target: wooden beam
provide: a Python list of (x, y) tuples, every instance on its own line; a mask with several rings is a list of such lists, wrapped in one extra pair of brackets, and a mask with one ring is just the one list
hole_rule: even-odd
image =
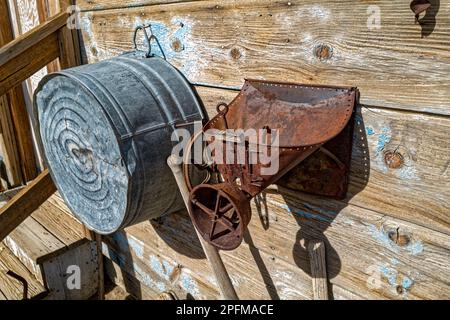
[(58, 38), (60, 54), (59, 62), (62, 70), (68, 68), (78, 65), (75, 53), (74, 41), (73, 36), (72, 30), (69, 29), (65, 26), (58, 31)]
[(313, 296), (314, 300), (329, 300), (328, 293), (327, 274), (326, 265), (325, 248), (325, 244), (321, 241), (313, 240), (308, 243), (308, 250), (310, 259), (311, 273), (313, 288)]
[(60, 9), (60, 1), (58, 0), (47, 0), (48, 12), (49, 17), (51, 17), (61, 12), (62, 11), (66, 11)]
[[(36, 4), (38, 13), (39, 23), (41, 24), (48, 20), (50, 16), (50, 9), (49, 5), (46, 0), (36, 0)], [(56, 60), (47, 65), (47, 72), (50, 73), (58, 71), (60, 69), (59, 62)]]
[(47, 169), (45, 170), (32, 182), (13, 197), (5, 206), (0, 209), (0, 242), (13, 230), (29, 216), (49, 197), (57, 190)]
[(50, 35), (54, 33), (66, 24), (68, 16), (66, 13), (60, 13), (52, 19), (27, 32), (1, 48), (0, 49), (0, 66), (4, 65), (7, 62), (18, 56), (42, 41)]
[(58, 44), (58, 36), (57, 31), (65, 26), (68, 15), (65, 13), (60, 13), (50, 20), (19, 37), (13, 41), (0, 48), (0, 95), (4, 94), (10, 89), (17, 85), (54, 59), (60, 56), (60, 50)]
[[(61, 55), (60, 58), (61, 69), (73, 67), (81, 64), (81, 54), (80, 49), (78, 29), (74, 28), (72, 29), (68, 29), (67, 26), (60, 30), (59, 35)], [(55, 0), (59, 3), (57, 5), (53, 5), (53, 10), (59, 10), (49, 13), (51, 14), (55, 14), (60, 11), (65, 12), (68, 14), (75, 14), (68, 9), (70, 5), (74, 5), (76, 1), (72, 0)]]
[[(10, 89), (19, 84), (47, 64), (59, 56), (58, 40), (56, 32), (49, 35), (38, 43), (29, 48), (26, 52), (15, 57), (3, 64), (0, 63), (0, 94), (4, 94)], [(0, 61), (2, 58), (2, 52), (0, 48)]]
[(48, 16), (49, 16), (48, 11), (47, 1), (45, 0), (36, 0), (36, 4), (38, 16), (40, 24), (47, 20)]

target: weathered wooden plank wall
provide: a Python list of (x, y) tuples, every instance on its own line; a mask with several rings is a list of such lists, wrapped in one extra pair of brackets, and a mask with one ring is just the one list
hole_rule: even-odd
[[(447, 31), (450, 26), (450, 2), (441, 1), (437, 23), (433, 35), (422, 39), (420, 26), (415, 23), (408, 2), (400, 3), (389, 1), (282, 1), (253, 0), (249, 1), (200, 1), (163, 5), (138, 6), (139, 1), (133, 2), (136, 7), (84, 12), (82, 21), (89, 62), (119, 54), (130, 47), (131, 34), (135, 25), (144, 22), (151, 22), (168, 58), (179, 67), (191, 81), (234, 86), (240, 86), (244, 77), (290, 80), (294, 79), (299, 82), (345, 85), (357, 85), (363, 93), (361, 97), (362, 102), (371, 105), (450, 114), (447, 104), (450, 72), (450, 38)], [(369, 30), (367, 25), (369, 5), (377, 5), (381, 13), (381, 29)], [(330, 50), (317, 50), (321, 45), (327, 46)], [(94, 8), (80, 3), (81, 8)], [(116, 6), (118, 1), (111, 1), (111, 5)]]
[[(440, 1), (434, 32), (422, 38), (421, 26), (415, 23), (408, 1), (283, 1), (249, 0), (227, 1), (153, 1), (81, 0), (81, 32), (85, 59), (88, 63), (106, 59), (131, 49), (131, 38), (134, 27), (142, 22), (151, 23), (169, 61), (178, 67), (190, 81), (209, 85), (216, 88), (196, 87), (210, 114), (218, 102), (231, 100), (245, 77), (356, 86), (360, 87), (362, 104), (356, 118), (350, 188), (347, 199), (339, 201), (306, 195), (283, 188), (271, 188), (255, 201), (249, 235), (241, 248), (222, 254), (241, 298), (311, 299), (312, 295), (306, 240), (313, 238), (322, 239), (326, 244), (329, 276), (334, 298), (382, 298), (405, 299), (450, 298), (450, 216), (450, 145), (448, 139), (450, 128), (448, 100), (450, 92), (450, 1)], [(218, 292), (186, 213), (179, 213), (155, 222), (147, 222), (127, 229), (111, 238), (104, 252), (124, 270), (116, 277), (144, 297), (153, 297), (152, 293), (172, 288), (182, 295), (188, 293), (196, 298), (217, 298)], [(367, 22), (374, 8), (381, 11), (381, 29), (368, 28)], [(121, 270), (110, 266), (112, 273)], [(292, 175), (289, 183), (296, 183)]]

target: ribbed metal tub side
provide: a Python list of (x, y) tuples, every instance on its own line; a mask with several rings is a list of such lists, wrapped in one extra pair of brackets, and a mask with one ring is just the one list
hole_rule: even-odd
[(161, 57), (143, 58), (129, 54), (97, 63), (77, 67), (46, 76), (41, 82), (35, 94), (35, 111), (39, 126), (39, 132), (50, 171), (59, 191), (74, 214), (91, 229), (103, 234), (107, 234), (130, 225), (182, 209), (183, 203), (174, 179), (165, 162), (173, 147), (171, 135), (176, 126), (180, 125), (193, 132), (193, 122), (204, 119), (205, 114), (193, 90), (181, 74)]

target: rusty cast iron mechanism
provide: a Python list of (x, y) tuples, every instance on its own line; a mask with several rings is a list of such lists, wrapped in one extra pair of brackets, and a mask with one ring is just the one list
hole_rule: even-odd
[[(340, 87), (246, 80), (240, 92), (229, 105), (219, 104), (217, 108), (218, 114), (204, 125), (202, 133), (210, 150), (209, 161), (202, 166), (209, 171), (208, 177), (216, 177), (215, 182), (203, 183), (192, 188), (190, 194), (190, 212), (193, 223), (204, 239), (219, 249), (232, 250), (242, 242), (245, 231), (251, 217), (250, 200), (261, 192), (271, 184), (275, 183), (295, 167), (307, 163), (300, 172), (311, 179), (300, 180), (297, 189), (305, 192), (340, 198), (345, 197), (350, 162), (353, 127), (352, 118), (359, 94), (357, 88), (347, 87)], [(304, 160), (312, 159), (311, 155), (320, 153), (311, 163)], [(190, 187), (189, 174), (184, 174)], [(187, 160), (185, 153), (185, 169)], [(242, 133), (254, 132), (248, 135)]]

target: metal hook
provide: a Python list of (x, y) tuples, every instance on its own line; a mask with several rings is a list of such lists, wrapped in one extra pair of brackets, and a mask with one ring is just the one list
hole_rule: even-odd
[[(151, 40), (154, 39), (159, 48), (161, 53), (162, 53), (164, 59), (167, 60), (161, 45), (160, 44), (159, 40), (157, 38), (153, 33), (150, 22), (149, 24), (139, 25), (135, 28), (133, 38), (134, 50), (138, 51), (142, 51), (144, 50), (139, 50), (136, 41), (138, 31), (141, 30), (144, 32), (144, 36), (146, 44), (148, 49), (146, 53), (146, 58), (153, 56), (152, 52), (151, 51)], [(146, 29), (150, 29), (150, 37), (148, 34)]]
[(226, 103), (222, 102), (218, 104), (217, 103), (216, 110), (220, 115), (225, 116), (228, 111), (228, 105)]
[(216, 107), (216, 109), (219, 115), (222, 117), (225, 128), (226, 129), (228, 129), (228, 125), (226, 117), (226, 115), (228, 112), (228, 104), (221, 102)]
[(27, 300), (28, 296), (28, 284), (25, 278), (10, 270), (8, 270), (5, 274), (19, 281), (23, 286), (23, 300)]

